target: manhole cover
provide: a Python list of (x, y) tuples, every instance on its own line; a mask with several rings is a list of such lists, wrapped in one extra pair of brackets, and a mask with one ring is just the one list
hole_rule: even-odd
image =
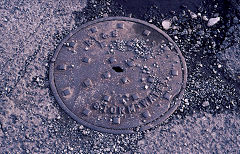
[(65, 111), (77, 121), (86, 126), (99, 131), (111, 133), (132, 133), (135, 131), (145, 130), (155, 126), (170, 116), (178, 106), (185, 87), (187, 71), (184, 59), (176, 44), (170, 39), (168, 35), (156, 27), (140, 20), (123, 17), (113, 17), (93, 21), (83, 25), (71, 33), (62, 42), (58, 47), (52, 61), (50, 68), (50, 75), (51, 87), (58, 102)]

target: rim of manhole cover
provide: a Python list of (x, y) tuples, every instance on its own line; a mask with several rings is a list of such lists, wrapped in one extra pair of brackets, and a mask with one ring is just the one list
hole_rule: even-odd
[(136, 131), (142, 131), (153, 127), (165, 120), (174, 112), (179, 105), (186, 84), (187, 74), (187, 70), (185, 61), (178, 47), (168, 35), (155, 26), (143, 21), (136, 19), (124, 17), (109, 17), (89, 22), (81, 26), (72, 32), (59, 44), (50, 64), (50, 83), (53, 93), (61, 107), (73, 118), (82, 124), (90, 128), (103, 132), (119, 134), (124, 133), (133, 133)]

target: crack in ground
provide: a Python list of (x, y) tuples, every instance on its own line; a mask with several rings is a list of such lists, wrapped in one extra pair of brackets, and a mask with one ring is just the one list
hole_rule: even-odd
[(39, 45), (37, 50), (35, 51), (34, 52), (32, 55), (28, 56), (27, 60), (24, 62), (24, 66), (23, 67), (17, 74), (19, 74), (19, 75), (16, 82), (15, 81), (14, 86), (10, 87), (9, 86), (10, 90), (6, 93), (6, 95), (9, 99), (12, 95), (12, 93), (14, 89), (25, 75), (26, 73), (26, 71), (28, 67), (31, 63), (34, 59), (35, 61), (35, 59), (41, 48), (40, 45)]
[[(17, 86), (20, 81), (25, 75), (28, 65), (35, 59), (37, 55), (39, 50), (41, 49), (40, 45), (38, 45), (38, 49), (35, 51), (34, 52), (32, 55), (28, 56), (26, 62), (25, 60), (23, 68), (16, 74), (18, 74), (21, 76), (18, 76), (17, 80), (13, 85), (13, 86), (3, 88), (3, 89), (5, 89), (1, 91), (1, 89), (0, 90), (0, 97), (1, 99), (4, 95), (8, 97), (9, 99), (12, 95), (12, 93), (15, 87)], [(32, 36), (37, 33), (37, 32), (40, 27), (46, 20), (43, 21), (42, 20), (34, 30), (33, 33), (31, 33), (27, 36), (25, 41), (29, 39)], [(8, 62), (12, 60), (17, 56), (19, 55), (17, 54), (13, 54), (13, 57), (6, 62), (1, 69), (1, 74), (3, 73), (4, 69), (7, 65), (7, 63), (10, 63)], [(0, 87), (1, 88), (2, 88), (3, 87)], [(9, 91), (8, 89), (9, 87)], [(41, 43), (42, 45), (42, 42)]]

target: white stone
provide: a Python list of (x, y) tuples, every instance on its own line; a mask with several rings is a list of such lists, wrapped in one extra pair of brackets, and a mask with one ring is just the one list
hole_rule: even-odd
[(197, 19), (197, 15), (193, 12), (189, 11), (191, 18), (196, 19)]
[(202, 105), (204, 107), (205, 107), (209, 106), (209, 102), (208, 101), (204, 101)]
[(172, 29), (177, 30), (179, 30), (179, 26), (173, 26)]
[(208, 21), (208, 20), (207, 16), (203, 16), (202, 18), (204, 21)]
[(170, 29), (171, 25), (171, 21), (169, 20), (164, 20), (163, 22), (162, 20), (162, 25), (165, 30), (166, 30)]
[(208, 27), (210, 27), (216, 24), (220, 21), (220, 17), (215, 17), (217, 18), (210, 18), (207, 24)]
[(221, 68), (223, 66), (220, 64), (218, 64), (218, 68)]

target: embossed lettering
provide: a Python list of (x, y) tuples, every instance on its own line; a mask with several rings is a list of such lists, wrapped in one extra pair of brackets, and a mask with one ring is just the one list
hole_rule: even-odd
[(141, 108), (139, 104), (134, 104), (136, 109), (140, 109)]
[(160, 95), (156, 92), (153, 91), (149, 94), (152, 96), (158, 98), (159, 96)]
[(132, 104), (128, 106), (127, 107), (128, 113), (130, 114), (136, 112), (135, 106)]
[(155, 98), (154, 99), (151, 95), (147, 97), (147, 100), (151, 103), (152, 103), (157, 100)]
[(125, 114), (125, 107), (123, 105), (122, 107), (118, 107), (119, 113), (120, 114)]
[(106, 106), (104, 103), (102, 112), (105, 113), (107, 112), (107, 104)]
[(143, 106), (144, 107), (145, 107), (149, 106), (149, 102), (145, 99), (142, 100), (138, 102)]
[(110, 112), (111, 114), (115, 114), (116, 112), (116, 107), (114, 106), (112, 107), (110, 107)]

